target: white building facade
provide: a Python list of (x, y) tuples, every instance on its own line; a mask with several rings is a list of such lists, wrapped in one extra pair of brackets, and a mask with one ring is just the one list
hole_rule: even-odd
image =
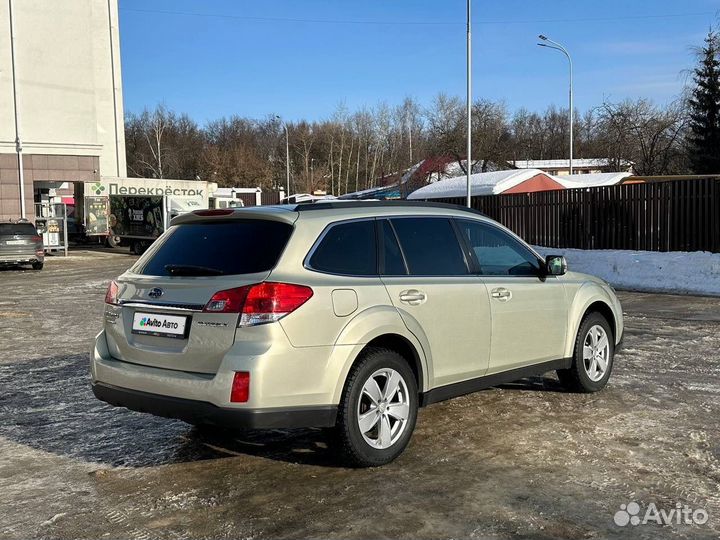
[[(31, 221), (34, 217), (34, 201), (40, 189), (65, 187), (98, 180), (102, 177), (125, 177), (126, 170), (117, 0), (0, 0), (0, 219), (18, 219), (22, 213)], [(24, 206), (20, 200), (24, 191)]]

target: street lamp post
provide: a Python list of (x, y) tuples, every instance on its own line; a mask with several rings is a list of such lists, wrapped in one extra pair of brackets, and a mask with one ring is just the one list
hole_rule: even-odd
[(466, 169), (466, 204), (469, 209), (471, 206), (471, 175), (472, 163), (471, 159), (472, 127), (472, 73), (471, 54), (472, 50), (471, 45), (471, 0), (467, 0), (467, 29), (466, 52), (466, 59), (467, 63), (466, 70), (467, 96), (466, 95), (467, 119), (467, 147), (466, 152), (467, 156)]
[(279, 115), (275, 117), (281, 121), (286, 135), (286, 179), (287, 191), (285, 196), (286, 198), (290, 196), (290, 163), (289, 140), (289, 132), (286, 124)]
[(573, 106), (573, 65), (571, 56), (565, 47), (559, 43), (552, 40), (542, 34), (538, 36), (544, 43), (538, 43), (539, 46), (557, 50), (563, 53), (567, 57), (569, 64), (569, 118), (570, 140), (569, 169), (569, 174), (573, 175), (573, 125), (574, 121)]
[(15, 18), (13, 0), (9, 0), (9, 7), (10, 35), (10, 46), (12, 85), (13, 103), (14, 111), (15, 143), (18, 167), (20, 207), (20, 215), (21, 219), (26, 219), (27, 215), (26, 210), (23, 153), (22, 141), (20, 131), (20, 110), (18, 100), (18, 90), (16, 66), (16, 47)]

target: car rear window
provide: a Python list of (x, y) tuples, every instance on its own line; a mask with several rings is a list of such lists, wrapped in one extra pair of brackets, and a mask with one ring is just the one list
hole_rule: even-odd
[(377, 255), (374, 219), (334, 224), (328, 229), (315, 249), (309, 261), (310, 267), (319, 271), (336, 274), (360, 276), (368, 276), (377, 275)]
[(286, 223), (266, 220), (235, 220), (210, 223), (190, 223), (174, 226), (169, 229), (166, 236), (158, 240), (161, 244), (149, 253), (149, 258), (136, 272), (145, 275), (166, 276), (231, 275), (248, 274), (268, 271), (274, 267), (287, 243), (292, 231), (292, 226)]
[(25, 235), (36, 236), (37, 234), (35, 227), (29, 223), (0, 223), (0, 236), (11, 235)]

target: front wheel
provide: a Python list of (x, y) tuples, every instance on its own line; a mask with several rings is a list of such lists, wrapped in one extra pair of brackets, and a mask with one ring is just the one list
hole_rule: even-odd
[(560, 381), (566, 388), (572, 391), (589, 393), (598, 391), (606, 386), (612, 370), (614, 359), (614, 341), (609, 322), (600, 313), (590, 313), (582, 320), (576, 339), (572, 366), (568, 369), (556, 370)]
[(35, 261), (37, 262), (33, 262), (32, 265), (33, 270), (38, 270), (38, 271), (43, 269), (44, 263), (39, 261)]
[(418, 405), (418, 392), (415, 377), (406, 360), (396, 352), (381, 348), (372, 348), (365, 353), (359, 363), (352, 368), (343, 392), (335, 430), (344, 460), (353, 466), (364, 467), (384, 465), (392, 461), (401, 454), (409, 442), (416, 422)]

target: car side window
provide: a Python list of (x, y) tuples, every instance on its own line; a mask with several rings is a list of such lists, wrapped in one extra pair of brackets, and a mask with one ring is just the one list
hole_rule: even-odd
[(407, 275), (407, 271), (404, 259), (394, 231), (388, 219), (379, 220), (380, 234), (380, 269), (382, 275)]
[(334, 274), (364, 276), (378, 276), (375, 224), (374, 219), (333, 224), (329, 227), (316, 247), (309, 261), (310, 268), (320, 271)]
[(462, 250), (450, 219), (440, 217), (438, 218), (395, 218), (391, 220), (404, 254), (410, 275), (433, 276), (451, 276), (468, 274), (468, 270)]
[(469, 247), (474, 253), (480, 267), (480, 273), (484, 275), (503, 276), (538, 276), (540, 269), (540, 264), (536, 256), (521, 243), (507, 233), (496, 227), (477, 221), (458, 219), (456, 222)]

